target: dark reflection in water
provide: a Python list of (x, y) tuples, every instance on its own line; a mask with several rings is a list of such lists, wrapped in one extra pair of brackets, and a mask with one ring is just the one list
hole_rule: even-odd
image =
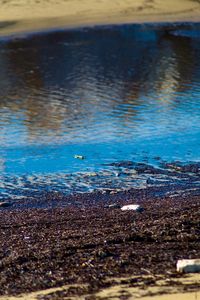
[[(169, 161), (177, 159), (184, 161), (199, 160), (200, 122), (200, 24), (187, 24), (183, 25), (131, 25), (111, 27), (100, 27), (88, 29), (52, 32), (15, 38), (8, 40), (0, 40), (0, 151), (1, 157), (0, 168), (4, 174), (24, 174), (57, 172), (66, 173), (101, 169), (102, 164), (116, 160), (129, 159), (139, 161), (145, 158), (152, 162), (155, 155)], [(88, 158), (82, 162), (75, 160), (73, 156), (78, 153), (84, 155)]]

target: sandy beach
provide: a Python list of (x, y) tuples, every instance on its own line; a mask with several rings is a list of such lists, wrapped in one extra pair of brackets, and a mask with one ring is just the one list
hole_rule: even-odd
[[(111, 192), (95, 192), (88, 194), (65, 196), (58, 194), (48, 193), (44, 198), (34, 199), (33, 203), (22, 200), (11, 206), (0, 208), (0, 300), (26, 299), (31, 300), (83, 299), (87, 300), (102, 299), (122, 299), (171, 300), (177, 298), (177, 300), (200, 300), (200, 286), (199, 275), (184, 275), (176, 272), (176, 263), (178, 259), (191, 258), (199, 258), (200, 200), (198, 189), (184, 196), (174, 193), (173, 197), (159, 196), (160, 188), (151, 187), (146, 189)], [(160, 22), (200, 22), (200, 0), (193, 0), (98, 0), (0, 0), (0, 36), (20, 34), (58, 28), (68, 28), (112, 24)], [(122, 212), (118, 206), (135, 202), (144, 208), (144, 212)], [(110, 204), (117, 205), (112, 207), (107, 206)]]
[(54, 1), (48, 0), (44, 1), (26, 0), (0, 0), (0, 34), (3, 35), (11, 34), (19, 32), (36, 31), (45, 29), (62, 27), (66, 28), (102, 24), (108, 24), (154, 22), (200, 21), (200, 2), (196, 0), (193, 1), (189, 0), (170, 0), (166, 1), (162, 0), (137, 0), (133, 1), (129, 0), (115, 0), (117, 1), (103, 0), (99, 1), (95, 0), (64, 0)]

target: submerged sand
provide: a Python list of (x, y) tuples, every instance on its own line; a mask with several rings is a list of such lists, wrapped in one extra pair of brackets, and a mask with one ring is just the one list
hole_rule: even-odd
[(117, 0), (113, 1), (107, 0), (60, 0), (56, 1), (50, 0), (44, 0), (40, 1), (34, 0), (0, 0), (0, 35), (26, 31), (32, 31), (60, 27), (72, 27), (102, 24), (137, 23), (138, 22), (164, 22), (187, 21), (200, 21), (200, 0), (135, 0)]

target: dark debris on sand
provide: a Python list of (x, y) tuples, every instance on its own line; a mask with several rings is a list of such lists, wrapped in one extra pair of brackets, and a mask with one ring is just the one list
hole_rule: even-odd
[[(21, 209), (15, 207), (11, 209), (0, 209), (0, 294), (11, 294), (15, 295), (26, 292), (35, 291), (52, 287), (58, 287), (66, 284), (83, 283), (88, 284), (88, 288), (70, 289), (64, 294), (59, 291), (53, 299), (60, 299), (64, 296), (69, 296), (74, 293), (79, 294), (92, 293), (108, 285), (107, 278), (146, 274), (165, 274), (174, 273), (177, 259), (190, 258), (200, 258), (200, 196), (167, 198), (163, 197), (151, 197), (151, 193), (147, 193), (141, 190), (137, 195), (130, 191), (110, 195), (97, 193), (69, 196), (65, 198), (59, 197), (58, 203), (70, 202), (68, 206), (54, 206), (41, 209), (37, 208)], [(139, 204), (145, 209), (142, 213), (127, 211), (123, 212), (118, 208), (110, 208), (104, 203), (131, 204), (129, 203)], [(40, 201), (51, 201), (50, 195), (48, 199), (40, 199)]]

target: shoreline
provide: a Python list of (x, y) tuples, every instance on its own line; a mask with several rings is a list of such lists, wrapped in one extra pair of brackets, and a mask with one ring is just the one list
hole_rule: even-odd
[[(191, 185), (185, 193), (180, 193), (181, 185), (173, 186), (166, 185), (165, 188), (152, 186), (146, 189), (136, 190), (97, 192), (64, 196), (60, 193), (51, 193), (39, 196), (32, 200), (20, 200), (10, 207), (0, 208), (0, 250), (0, 300), (10, 300), (15, 299), (19, 296), (23, 299), (39, 299), (43, 300), (58, 299), (85, 299), (89, 300), (100, 299), (133, 299), (137, 297), (148, 300), (149, 299), (193, 299), (199, 295), (200, 285), (195, 276), (181, 275), (176, 272), (176, 260), (186, 258), (199, 258), (200, 189), (192, 187), (193, 182), (191, 177), (187, 180)], [(37, 32), (45, 30), (67, 29), (103, 25), (112, 25), (140, 23), (200, 22), (200, 1), (181, 0), (164, 2), (163, 0), (119, 0), (114, 3), (109, 0), (96, 1), (92, 0), (60, 0), (58, 4), (50, 0), (38, 2), (34, 0), (4, 1), (0, 0), (1, 9), (0, 16), (0, 37)], [(144, 209), (143, 213), (131, 212), (122, 212), (119, 207), (108, 207), (109, 204), (123, 205), (132, 203), (141, 205)], [(174, 170), (179, 173), (180, 168)]]
[(12, 0), (8, 2), (0, 0), (0, 4), (2, 8), (0, 15), (0, 36), (4, 36), (16, 34), (20, 34), (60, 28), (67, 29), (100, 25), (109, 25), (143, 23), (158, 23), (181, 22), (200, 22), (200, 15), (198, 12), (200, 9), (200, 2), (196, 1), (182, 0), (171, 1), (171, 0), (164, 4), (162, 0), (138, 0), (133, 2), (128, 0), (122, 1), (116, 1), (116, 3), (112, 3), (107, 0), (103, 0), (99, 2), (95, 0), (67, 0), (69, 1), (60, 0), (59, 3), (53, 3), (49, 0), (44, 3), (41, 2), (22, 0), (17, 4)]

